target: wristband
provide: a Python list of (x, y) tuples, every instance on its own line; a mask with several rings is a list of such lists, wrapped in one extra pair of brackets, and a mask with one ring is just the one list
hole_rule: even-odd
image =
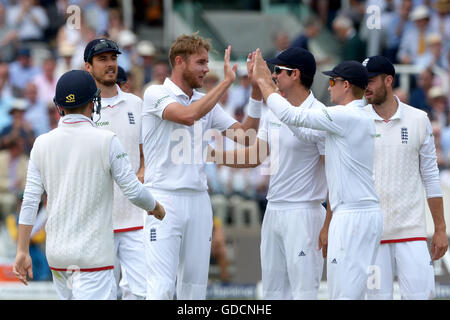
[(262, 100), (260, 101), (255, 100), (251, 98), (250, 98), (248, 106), (248, 110), (247, 115), (253, 118), (261, 118), (262, 108)]

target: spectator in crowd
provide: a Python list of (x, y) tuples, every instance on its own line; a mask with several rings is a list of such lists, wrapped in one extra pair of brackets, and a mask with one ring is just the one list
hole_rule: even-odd
[(280, 53), (288, 48), (291, 42), (288, 33), (285, 31), (281, 30), (273, 34), (272, 39), (274, 49), (268, 53), (267, 58), (272, 58), (276, 56)]
[(109, 0), (95, 0), (90, 4), (88, 8), (85, 8), (86, 16), (87, 23), (92, 26), (94, 26), (95, 30), (97, 36), (103, 36), (108, 33), (109, 23)]
[(417, 83), (417, 87), (412, 90), (410, 94), (410, 99), (408, 104), (409, 104), (426, 112), (430, 115), (431, 111), (431, 107), (428, 101), (428, 92), (433, 85), (433, 81), (434, 75), (433, 71), (429, 68), (427, 68), (419, 74)]
[(28, 157), (24, 153), (24, 141), (19, 137), (9, 142), (6, 149), (0, 151), (0, 212), (3, 220), (8, 215), (15, 212), (17, 201), (17, 194), (25, 188), (26, 174), (28, 162)]
[(34, 0), (20, 0), (17, 4), (8, 8), (8, 24), (17, 30), (18, 37), (22, 42), (31, 41), (40, 41), (44, 40), (44, 34), (45, 30), (49, 24), (49, 20), (45, 11), (41, 6), (34, 4)]
[(312, 9), (318, 16), (322, 24), (331, 30), (332, 22), (335, 18), (339, 9), (341, 8), (341, 0), (319, 0), (315, 1), (311, 1), (309, 2)]
[(442, 36), (443, 42), (445, 45), (445, 51), (450, 50), (450, 2), (447, 0), (437, 0), (432, 4), (435, 10), (432, 14), (430, 24), (433, 31), (436, 32)]
[(36, 88), (38, 95), (38, 100), (40, 100), (47, 105), (53, 102), (53, 98), (55, 93), (57, 80), (56, 73), (56, 61), (55, 57), (48, 53), (47, 57), (43, 60), (41, 72), (35, 76), (32, 80)]
[(249, 100), (251, 93), (252, 88), (250, 80), (246, 68), (238, 68), (237, 70), (238, 84), (234, 86), (229, 89), (229, 106), (234, 113), (238, 108), (243, 107), (245, 112), (245, 107)]
[(154, 64), (152, 70), (152, 80), (151, 82), (144, 85), (143, 92), (149, 86), (155, 84), (163, 84), (166, 78), (170, 77), (171, 73), (171, 68), (167, 60), (156, 60)]
[(408, 103), (409, 99), (408, 93), (406, 91), (399, 87), (397, 87), (393, 89), (393, 94), (398, 97), (399, 100), (404, 103)]
[(447, 70), (448, 62), (444, 53), (443, 49), (442, 38), (440, 34), (436, 33), (432, 33), (427, 36), (426, 41), (426, 45), (427, 45), (425, 53), (421, 56), (417, 58), (416, 64), (422, 69), (428, 68), (432, 68), (435, 66)]
[(35, 134), (31, 125), (28, 121), (25, 120), (25, 111), (27, 107), (27, 101), (24, 99), (16, 98), (11, 101), (11, 108), (9, 112), (12, 118), (12, 123), (4, 128), (0, 133), (0, 149), (6, 148), (14, 141), (18, 139), (22, 138), (24, 142), (24, 150), (25, 154), (29, 155), (35, 139)]
[[(38, 213), (36, 219), (37, 221), (30, 235), (30, 255), (33, 262), (32, 268), (33, 272), (33, 281), (47, 281), (51, 280), (51, 273), (45, 254), (45, 243), (46, 235), (44, 227), (46, 220), (46, 206), (45, 195), (44, 200), (41, 204), (41, 208)], [(16, 243), (18, 236), (18, 225), (19, 215), (22, 203), (23, 196), (23, 192), (19, 192), (17, 196), (17, 210), (6, 217), (6, 224), (10, 236)], [(38, 224), (42, 219), (43, 221)]]
[(316, 16), (310, 15), (312, 16), (308, 17), (303, 27), (303, 32), (293, 40), (290, 46), (293, 47), (299, 47), (309, 51), (311, 51), (309, 45), (309, 40), (314, 38), (318, 36), (320, 34), (322, 27), (320, 20), (318, 20)]
[(391, 16), (391, 19), (387, 19), (386, 24), (382, 26), (386, 31), (386, 49), (385, 56), (393, 63), (397, 63), (397, 53), (399, 49), (401, 40), (403, 35), (409, 31), (407, 30), (414, 28), (414, 24), (409, 18), (411, 12), (413, 7), (413, 0), (402, 0), (400, 5)]
[(216, 261), (219, 267), (220, 271), (219, 275), (220, 279), (223, 283), (228, 283), (230, 280), (229, 272), (228, 270), (229, 262), (226, 249), (226, 236), (225, 231), (223, 227), (223, 222), (221, 218), (217, 216), (213, 216), (213, 228), (211, 244), (211, 259)]
[(442, 87), (439, 86), (435, 86), (430, 89), (428, 93), (428, 97), (430, 102), (431, 110), (430, 119), (434, 122), (442, 129), (447, 126), (448, 116), (448, 111), (449, 113), (448, 107), (447, 98), (445, 93)]
[(112, 41), (118, 42), (118, 37), (121, 31), (123, 31), (125, 28), (120, 10), (117, 8), (111, 8), (109, 11), (109, 26), (108, 31), (109, 39), (114, 40)]
[[(137, 59), (136, 63), (133, 67), (132, 71), (135, 76), (137, 85), (142, 87), (146, 84), (150, 83), (153, 79), (153, 72), (154, 64), (155, 60), (156, 50), (154, 46), (151, 41), (147, 40), (142, 40), (138, 42), (136, 47)], [(167, 73), (162, 82), (168, 76)], [(159, 83), (162, 84), (163, 82)]]
[(447, 167), (448, 164), (440, 142), (441, 142), (441, 137), (443, 128), (438, 121), (431, 121), (432, 130), (433, 134), (436, 151), (437, 163), (439, 171), (440, 170)]
[(406, 31), (402, 36), (397, 56), (399, 63), (406, 64), (412, 64), (416, 62), (418, 58), (425, 54), (426, 50), (426, 38), (432, 31), (430, 27), (430, 9), (424, 5), (420, 5), (413, 9), (410, 15), (410, 19), (414, 22), (414, 26)]
[(27, 101), (28, 106), (25, 113), (25, 119), (31, 124), (36, 135), (36, 137), (51, 130), (50, 127), (48, 112), (48, 105), (45, 101), (41, 100), (38, 96), (38, 90), (36, 84), (30, 81), (26, 86), (24, 96)]
[(10, 108), (12, 101), (12, 93), (11, 88), (9, 82), (9, 67), (8, 63), (0, 62), (0, 132), (6, 126), (10, 124), (11, 120), (9, 113)]
[(135, 34), (131, 30), (125, 29), (120, 32), (118, 36), (118, 44), (122, 53), (118, 56), (117, 60), (118, 64), (122, 66), (122, 67), (126, 72), (130, 72), (133, 66), (136, 62), (136, 50), (135, 46), (137, 42), (137, 38)]
[(366, 47), (364, 42), (360, 38), (356, 29), (354, 28), (353, 21), (349, 18), (345, 16), (337, 16), (333, 22), (333, 30), (336, 36), (340, 42), (342, 46), (341, 60), (355, 60), (361, 63), (366, 57)]
[(31, 49), (24, 47), (19, 50), (16, 60), (10, 64), (9, 73), (14, 96), (22, 96), (25, 88), (26, 84), (32, 80), (32, 78), (40, 73), (40, 67), (34, 65), (31, 55)]
[(9, 63), (0, 61), (0, 99), (3, 99), (7, 97), (11, 97), (13, 96), (13, 92), (11, 83), (10, 78), (10, 67)]
[(14, 60), (15, 50), (16, 52), (16, 46), (18, 45), (17, 32), (12, 26), (8, 25), (7, 21), (6, 12), (6, 8), (4, 4), (0, 2), (0, 59), (3, 61), (7, 61), (9, 62)]
[(58, 49), (58, 59), (56, 60), (55, 73), (55, 77), (57, 81), (65, 72), (72, 70), (72, 62), (73, 56), (75, 52), (75, 46), (69, 42), (63, 42), (58, 45), (57, 51)]

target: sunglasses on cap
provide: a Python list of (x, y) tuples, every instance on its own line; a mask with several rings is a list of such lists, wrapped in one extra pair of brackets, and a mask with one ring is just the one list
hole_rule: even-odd
[(274, 68), (274, 71), (276, 75), (278, 75), (283, 71), (281, 70), (286, 70), (288, 73), (289, 76), (295, 69), (290, 68), (276, 65)]
[(332, 87), (334, 87), (336, 83), (336, 81), (346, 81), (345, 79), (333, 78), (329, 78), (329, 85)]
[(119, 49), (118, 45), (114, 42), (109, 40), (105, 40), (98, 43), (92, 47), (91, 48), (89, 51), (88, 57), (87, 60), (89, 61), (91, 57), (95, 52), (106, 49), (111, 49), (111, 51), (119, 51)]

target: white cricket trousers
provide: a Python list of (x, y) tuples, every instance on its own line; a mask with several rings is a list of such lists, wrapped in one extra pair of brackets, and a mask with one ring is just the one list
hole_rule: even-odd
[(211, 242), (213, 222), (212, 208), (208, 192), (184, 191), (167, 191), (155, 189), (150, 189), (153, 195), (163, 206), (166, 212), (165, 218), (161, 221), (152, 216), (146, 217), (144, 230), (145, 238), (145, 253), (147, 264), (147, 299), (170, 300), (174, 298), (175, 286), (178, 300), (202, 300), (206, 298), (206, 293), (210, 260)]
[(387, 243), (381, 244), (379, 248), (375, 265), (378, 269), (376, 275), (380, 278), (374, 279), (373, 288), (368, 291), (368, 299), (375, 300), (393, 300), (393, 281), (396, 274), (398, 277), (398, 281), (402, 299), (415, 300), (423, 300), (432, 299), (435, 295), (435, 286), (434, 269), (428, 249), (427, 241), (409, 241), (403, 242)]
[(57, 294), (61, 300), (117, 300), (117, 289), (113, 269), (109, 269), (107, 270), (83, 272), (78, 271), (74, 272), (70, 271), (58, 271), (52, 270), (53, 283)]
[[(143, 300), (146, 296), (146, 266), (144, 242), (144, 233), (142, 229), (137, 230), (114, 233), (115, 255), (115, 278), (122, 292), (122, 300)], [(147, 215), (146, 211), (144, 214)]]
[(364, 299), (367, 291), (368, 283), (368, 277), (371, 272), (374, 265), (378, 248), (381, 240), (383, 220), (381, 209), (378, 205), (363, 208), (353, 207), (349, 205), (343, 205), (334, 210), (329, 229), (328, 236), (327, 267), (327, 283), (330, 300), (351, 300)]
[(311, 300), (316, 299), (323, 271), (324, 260), (322, 256), (322, 251), (318, 249), (319, 234), (324, 222), (326, 211), (319, 201), (315, 202), (293, 203), (274, 203), (269, 201), (266, 210), (263, 221), (261, 235), (261, 257), (262, 277), (263, 299), (278, 300), (306, 299)]

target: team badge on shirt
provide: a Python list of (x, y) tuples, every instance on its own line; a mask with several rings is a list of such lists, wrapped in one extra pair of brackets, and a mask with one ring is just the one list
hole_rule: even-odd
[(135, 121), (134, 116), (132, 112), (128, 112), (129, 123), (131, 124), (135, 124)]
[(402, 128), (401, 129), (401, 136), (402, 144), (407, 144), (408, 142), (408, 129), (404, 127)]

